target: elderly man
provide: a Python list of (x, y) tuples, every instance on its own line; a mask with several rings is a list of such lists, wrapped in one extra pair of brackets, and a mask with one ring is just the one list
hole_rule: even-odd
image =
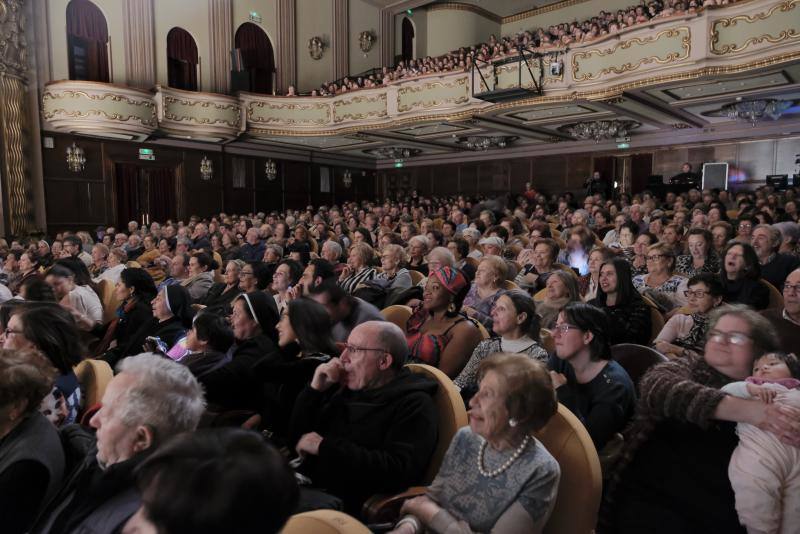
[(778, 332), (781, 350), (787, 352), (796, 352), (800, 346), (800, 269), (796, 269), (788, 275), (783, 286), (784, 309), (772, 309), (761, 312), (775, 327)]
[(81, 260), (88, 268), (93, 262), (91, 255), (86, 253), (83, 249), (83, 244), (80, 238), (76, 236), (71, 235), (64, 238), (63, 245), (63, 257), (73, 257)]
[(247, 231), (245, 237), (246, 243), (241, 246), (239, 255), (241, 260), (248, 261), (261, 261), (265, 252), (265, 244), (260, 239), (258, 229), (250, 227)]
[(292, 415), (290, 432), (298, 454), (304, 459), (300, 471), (311, 479), (314, 486), (319, 487), (342, 499), (348, 513), (357, 513), (366, 499), (372, 494), (394, 492), (421, 482), (437, 440), (437, 416), (433, 396), (437, 389), (436, 383), (427, 378), (404, 369), (408, 348), (403, 332), (393, 323), (369, 321), (360, 325), (352, 331), (341, 356), (317, 367), (311, 382), (299, 396)]
[(208, 227), (203, 223), (198, 223), (195, 227), (194, 232), (191, 238), (191, 248), (194, 250), (199, 250), (201, 249), (210, 253), (211, 249), (210, 241), (208, 235)]
[(341, 245), (337, 242), (332, 240), (328, 240), (323, 243), (320, 253), (321, 258), (327, 260), (334, 268), (334, 273), (338, 276), (343, 271), (347, 264), (340, 261), (343, 251)]
[(37, 521), (31, 532), (55, 534), (79, 532), (109, 533), (118, 531), (140, 506), (140, 498), (134, 484), (134, 470), (162, 442), (177, 434), (195, 429), (205, 408), (202, 388), (187, 367), (166, 358), (148, 353), (124, 359), (118, 367), (118, 373), (107, 386), (100, 409), (89, 422), (96, 430), (96, 444), (68, 479)]
[(780, 231), (767, 224), (759, 224), (752, 230), (752, 245), (756, 252), (761, 268), (761, 278), (769, 282), (780, 291), (783, 287), (784, 282), (789, 274), (800, 266), (800, 259), (795, 256), (778, 252), (782, 241), (782, 237)]

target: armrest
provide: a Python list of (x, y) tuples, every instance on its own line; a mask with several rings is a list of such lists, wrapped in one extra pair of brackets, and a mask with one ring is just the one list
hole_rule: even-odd
[(403, 492), (394, 495), (376, 494), (369, 498), (364, 504), (362, 508), (362, 518), (367, 524), (376, 523), (395, 523), (399, 518), (400, 510), (405, 500), (422, 495), (426, 493), (427, 487), (423, 486), (417, 486), (409, 488)]

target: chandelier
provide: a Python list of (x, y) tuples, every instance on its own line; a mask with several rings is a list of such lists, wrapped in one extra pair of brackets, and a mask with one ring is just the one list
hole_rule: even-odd
[(421, 149), (401, 147), (382, 147), (373, 149), (365, 151), (369, 154), (388, 159), (407, 159), (416, 156), (422, 152)]
[(754, 127), (758, 121), (767, 117), (773, 120), (777, 120), (783, 113), (793, 105), (792, 101), (767, 99), (768, 100), (758, 100), (740, 101), (722, 106), (720, 115), (725, 116), (732, 120), (740, 120), (750, 122)]
[(490, 149), (498, 148), (503, 149), (514, 142), (519, 138), (516, 136), (470, 136), (466, 137), (459, 137), (456, 143), (470, 150), (481, 151), (486, 151)]
[(352, 184), (352, 175), (350, 170), (346, 168), (343, 174), (343, 183), (346, 188), (350, 188)]
[(274, 181), (277, 177), (277, 164), (272, 160), (270, 159), (265, 162), (265, 174), (268, 181)]
[(587, 140), (591, 139), (598, 143), (602, 140), (620, 137), (627, 137), (630, 130), (637, 128), (642, 125), (636, 121), (628, 120), (603, 120), (587, 122), (582, 122), (564, 125), (558, 128), (558, 130), (578, 140)]
[(201, 179), (205, 181), (210, 181), (213, 177), (213, 163), (208, 157), (204, 155), (201, 161), (200, 171)]
[(66, 159), (67, 165), (70, 171), (75, 173), (83, 171), (85, 166), (86, 160), (84, 151), (73, 142), (71, 146), (66, 149)]

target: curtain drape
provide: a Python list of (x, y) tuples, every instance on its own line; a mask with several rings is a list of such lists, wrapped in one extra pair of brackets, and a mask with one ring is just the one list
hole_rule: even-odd
[(119, 163), (115, 165), (116, 183), (117, 217), (117, 228), (126, 228), (129, 221), (134, 220), (140, 220), (138, 193), (139, 167), (131, 164)]
[(149, 174), (149, 207), (150, 221), (157, 221), (162, 222), (168, 219), (176, 219), (177, 213), (175, 202), (176, 198), (175, 193), (175, 172), (174, 168), (153, 168), (148, 170)]
[(268, 37), (264, 31), (253, 23), (243, 23), (236, 32), (235, 39), (235, 47), (241, 51), (244, 70), (250, 71), (250, 90), (259, 93), (270, 93), (272, 89), (272, 73), (274, 69), (274, 57), (272, 47)]
[(106, 82), (110, 81), (107, 43), (108, 39), (108, 30), (106, 20), (99, 8), (88, 0), (71, 0), (67, 7), (67, 25), (70, 78)]
[(171, 29), (167, 36), (168, 76), (169, 85), (176, 88), (190, 90), (197, 90), (197, 76), (198, 50), (194, 38), (184, 29), (176, 27)]

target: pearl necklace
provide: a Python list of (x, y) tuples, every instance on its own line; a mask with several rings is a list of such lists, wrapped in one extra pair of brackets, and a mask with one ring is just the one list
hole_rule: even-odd
[(492, 471), (486, 471), (484, 467), (484, 454), (489, 441), (483, 440), (483, 441), (479, 450), (477, 461), (477, 466), (480, 474), (486, 477), (493, 478), (504, 472), (506, 470), (515, 462), (524, 451), (530, 440), (530, 436), (526, 434), (524, 439), (520, 445), (509, 459), (496, 469)]

